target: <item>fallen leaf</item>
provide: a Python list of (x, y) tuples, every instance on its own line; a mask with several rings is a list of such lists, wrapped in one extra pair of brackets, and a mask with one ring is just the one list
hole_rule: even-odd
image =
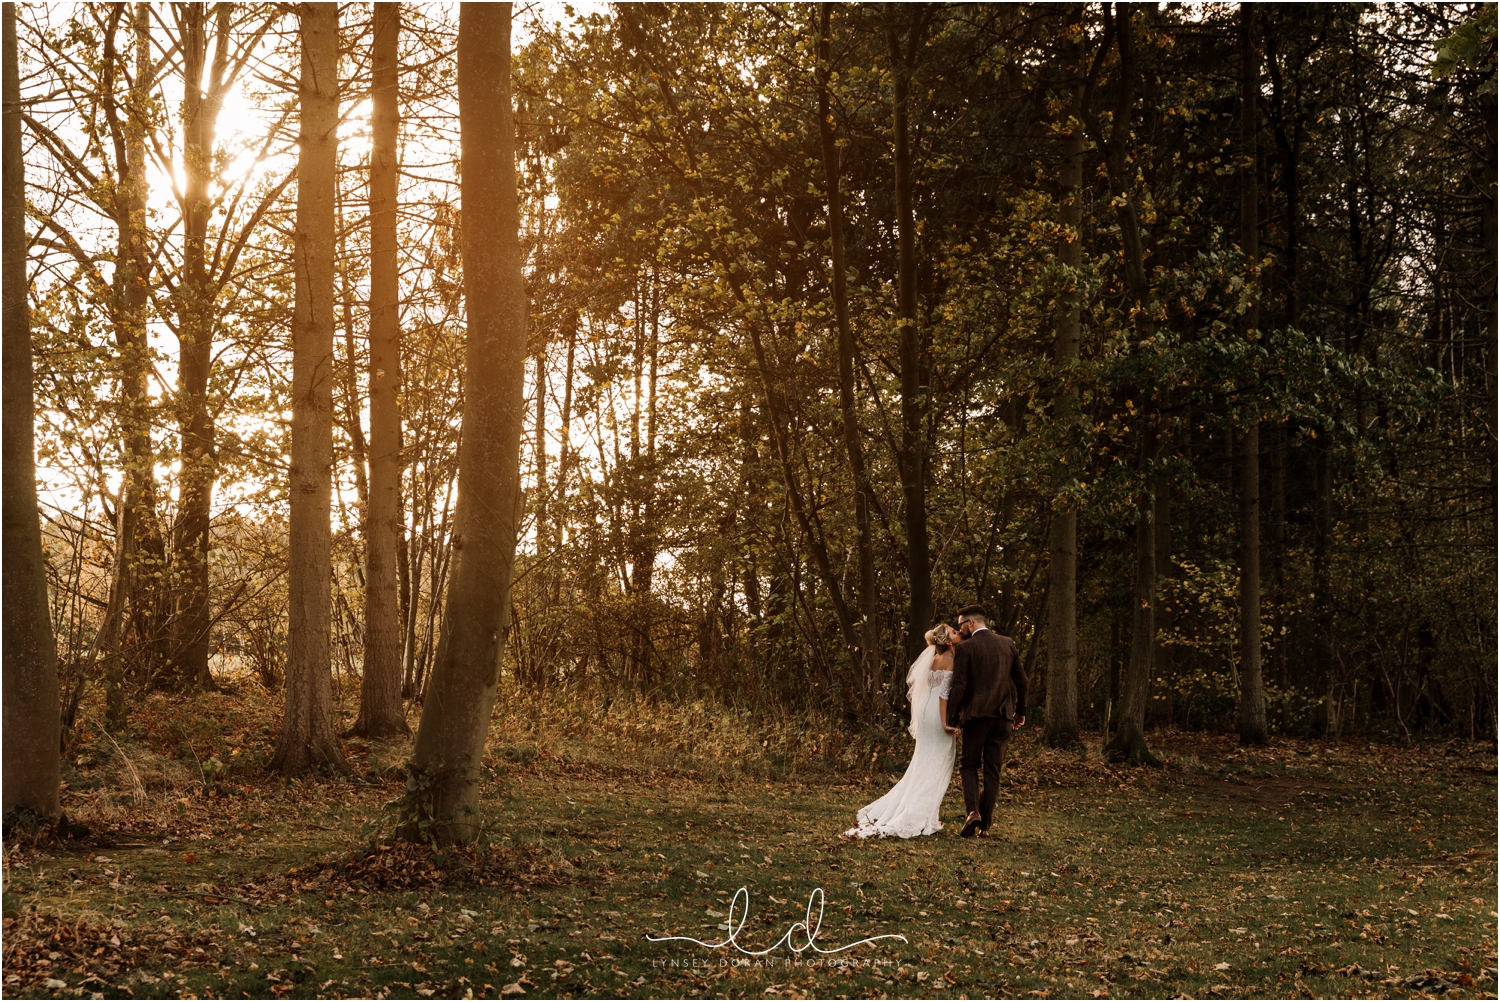
[(1231, 965), (1227, 962), (1220, 962), (1214, 965), (1214, 970), (1219, 971), (1229, 970)]

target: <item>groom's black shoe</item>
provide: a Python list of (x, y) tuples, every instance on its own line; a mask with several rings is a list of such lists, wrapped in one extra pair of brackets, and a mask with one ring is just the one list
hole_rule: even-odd
[(960, 837), (965, 838), (969, 838), (973, 837), (982, 825), (982, 818), (976, 815), (968, 818), (960, 833)]

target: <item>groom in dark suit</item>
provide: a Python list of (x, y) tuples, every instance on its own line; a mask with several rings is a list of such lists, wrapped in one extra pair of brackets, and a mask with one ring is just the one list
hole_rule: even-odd
[[(1027, 680), (1013, 639), (991, 632), (985, 625), (985, 609), (975, 604), (958, 611), (959, 633), (965, 640), (955, 649), (946, 725), (949, 734), (963, 730), (961, 774), (967, 817), (961, 837), (988, 837), (1008, 740), (1013, 729), (1025, 726)], [(977, 782), (982, 765), (984, 781), (982, 796)]]

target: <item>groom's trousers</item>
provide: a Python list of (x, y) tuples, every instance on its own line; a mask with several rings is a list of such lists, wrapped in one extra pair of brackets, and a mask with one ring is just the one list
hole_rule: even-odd
[[(999, 779), (1012, 728), (1009, 720), (997, 717), (972, 719), (962, 727), (963, 735), (961, 766), (961, 775), (966, 812), (980, 812), (982, 828), (986, 830), (990, 827), (999, 788)], [(984, 780), (982, 794), (979, 785), (979, 774), (982, 768)]]

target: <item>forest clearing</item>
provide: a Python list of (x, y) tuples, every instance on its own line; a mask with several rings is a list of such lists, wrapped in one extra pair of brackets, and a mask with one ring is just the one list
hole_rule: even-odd
[[(1079, 756), (1016, 740), (992, 845), (956, 838), (961, 799), (950, 791), (939, 836), (854, 842), (836, 837), (900, 757), (871, 770), (851, 763), (855, 748), (815, 754), (797, 725), (761, 730), (736, 717), (601, 704), (519, 705), (496, 720), (482, 801), (490, 847), (435, 855), (430, 847), (382, 844), (383, 805), (400, 795), (404, 745), (373, 743), (351, 747), (351, 774), (290, 784), (265, 775), (276, 706), (258, 695), (210, 694), (183, 705), (154, 700), (119, 745), (94, 729), (79, 741), (79, 764), (68, 769), (70, 823), (88, 826), (88, 835), (7, 850), (5, 904), (6, 994), (21, 997), (700, 997), (1494, 997), (1496, 790), (1492, 747), (1449, 741), (1398, 752), (1357, 740), (1279, 742), (1272, 750), (1241, 750), (1227, 737), (1189, 733), (1154, 734), (1167, 768), (1142, 772)], [(827, 950), (876, 934), (906, 935), (824, 959), (779, 949), (760, 965), (731, 951), (645, 941), (645, 933), (722, 940), (729, 900), (741, 885), (750, 890), (750, 919), (736, 941), (763, 950), (805, 915), (808, 895), (821, 886), (828, 906), (817, 944)]]

